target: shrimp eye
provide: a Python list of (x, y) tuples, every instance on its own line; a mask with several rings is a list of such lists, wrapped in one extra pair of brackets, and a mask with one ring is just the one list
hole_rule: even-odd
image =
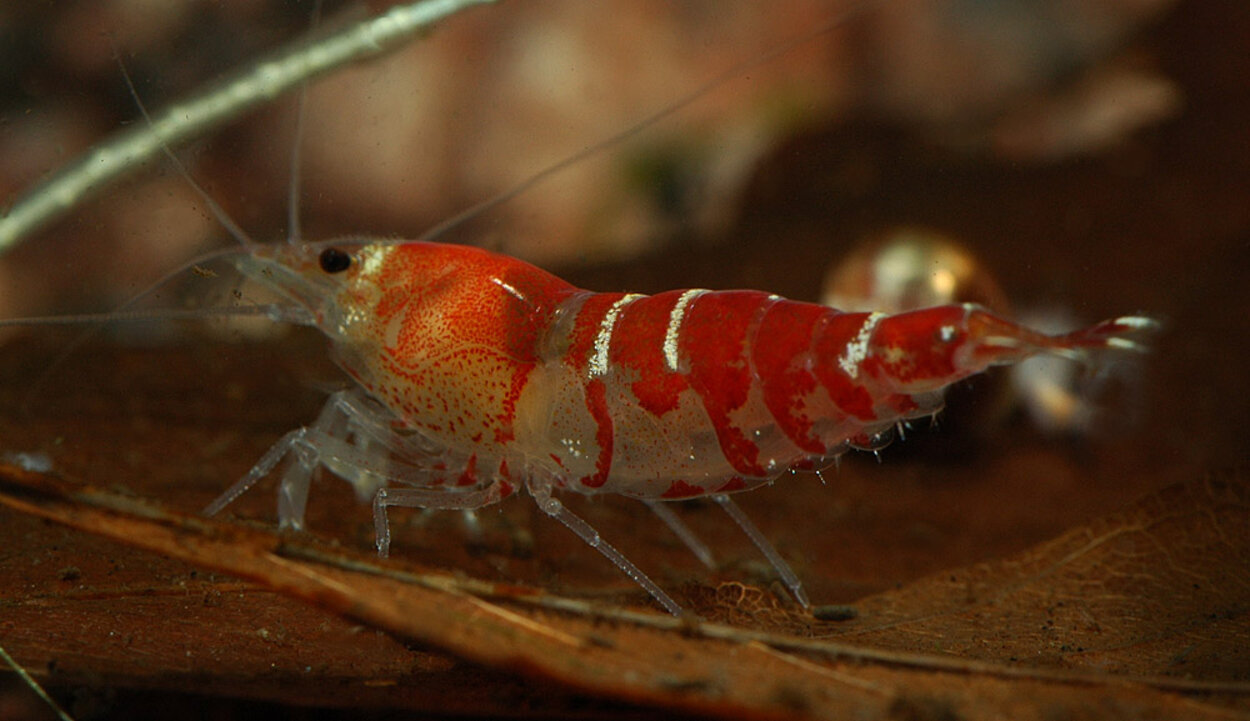
[(352, 259), (349, 254), (336, 248), (331, 247), (323, 250), (319, 257), (319, 262), (321, 269), (327, 273), (334, 274), (347, 270), (352, 265)]

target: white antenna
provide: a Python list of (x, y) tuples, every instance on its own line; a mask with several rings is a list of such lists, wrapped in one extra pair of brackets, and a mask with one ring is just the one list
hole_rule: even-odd
[(114, 56), (127, 87), (146, 124), (152, 129), (156, 140), (160, 141), (160, 149), (209, 209), (219, 224), (244, 247), (252, 247), (256, 244), (203, 187), (195, 179), (177, 156), (156, 132), (156, 127), (131, 78), (119, 53), (115, 49)]
[[(291, 155), (290, 176), (288, 188), (288, 243), (296, 244), (302, 241), (301, 216), (300, 208), (302, 176), (302, 140), (305, 122), (308, 88), (308, 80), (306, 77), (301, 84), (297, 102), (296, 121)], [(315, 31), (320, 24), (322, 4), (321, 0), (315, 0), (310, 22), (311, 30)]]
[(435, 225), (420, 236), (420, 240), (434, 240), (461, 225), (523, 194), (564, 170), (619, 144), (637, 135), (667, 118), (676, 114), (727, 82), (756, 68), (763, 66), (807, 44), (814, 39), (841, 27), (850, 19), (880, 0), (867, 0), (835, 15), (819, 27), (789, 40), (760, 55), (738, 63), (707, 81), (692, 92), (643, 118), (632, 125), (544, 168), (516, 186), (475, 204), (454, 216)]

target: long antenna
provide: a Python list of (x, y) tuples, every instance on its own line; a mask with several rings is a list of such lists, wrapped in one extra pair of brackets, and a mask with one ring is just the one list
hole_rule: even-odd
[[(219, 224), (246, 249), (257, 244), (246, 233), (220, 205), (194, 178), (186, 167), (166, 143), (160, 142), (160, 149), (207, 206)], [(148, 126), (154, 128), (153, 120), (141, 98), (121, 57), (115, 47), (114, 56), (126, 85), (135, 103)]]
[[(302, 239), (301, 216), (300, 208), (302, 177), (302, 139), (305, 125), (308, 90), (308, 80), (304, 79), (300, 86), (297, 103), (296, 120), (292, 145), (290, 175), (288, 190), (288, 243), (297, 245)], [(322, 5), (321, 0), (315, 0), (310, 22), (310, 31), (314, 32), (320, 25)]]
[(61, 364), (104, 327), (104, 323), (119, 319), (149, 320), (162, 317), (173, 319), (194, 317), (264, 315), (272, 320), (310, 326), (316, 322), (307, 311), (296, 306), (272, 305), (161, 311), (157, 313), (128, 313), (129, 309), (191, 267), (248, 251), (248, 249), (232, 246), (205, 253), (170, 271), (109, 313), (66, 316), (72, 320), (57, 320), (53, 317), (6, 319), (0, 322), (0, 327), (34, 325), (45, 321), (50, 324), (73, 324), (82, 322), (94, 324), (69, 342), (45, 367), (38, 377), (28, 388), (20, 407), (24, 412), (42, 390), (43, 386)]
[(234, 317), (263, 316), (270, 319), (299, 324), (312, 324), (312, 316), (295, 307), (277, 304), (261, 304), (257, 305), (228, 306), (188, 309), (163, 309), (152, 311), (132, 311), (122, 310), (100, 313), (26, 317), (14, 319), (0, 319), (0, 328), (33, 325), (79, 325), (89, 323), (184, 320), (200, 320), (211, 317)]
[(562, 171), (625, 141), (639, 134), (667, 118), (678, 113), (728, 81), (751, 70), (765, 65), (807, 44), (814, 39), (841, 27), (849, 20), (880, 0), (865, 0), (835, 15), (824, 24), (811, 31), (795, 37), (762, 54), (736, 64), (707, 81), (692, 92), (645, 117), (625, 129), (608, 136), (575, 153), (544, 168), (516, 186), (475, 204), (454, 216), (435, 225), (420, 236), (420, 240), (434, 240), (461, 225), (505, 203), (539, 185)]

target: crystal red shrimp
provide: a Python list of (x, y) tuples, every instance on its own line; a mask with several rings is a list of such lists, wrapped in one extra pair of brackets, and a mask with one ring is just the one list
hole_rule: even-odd
[(386, 510), (390, 506), (473, 509), (497, 502), (524, 486), (543, 509), (604, 554), (675, 614), (681, 607), (554, 496), (554, 491), (621, 494), (651, 503), (708, 496), (720, 501), (773, 562), (801, 604), (807, 602), (796, 576), (725, 495), (768, 484), (785, 470), (817, 467), (851, 447), (875, 449), (888, 442), (897, 423), (938, 412), (946, 385), (988, 368), (1045, 352), (1078, 356), (1092, 349), (1140, 350), (1133, 337), (1155, 325), (1146, 317), (1122, 316), (1067, 335), (1043, 336), (970, 304), (941, 306), (899, 314), (847, 313), (758, 291), (677, 290), (651, 295), (587, 292), (521, 260), (476, 248), (436, 243), (356, 241), (259, 247), (237, 257), (240, 271), (275, 288), (303, 310), (291, 314), (328, 335), (338, 362), (357, 384), (332, 396), (315, 424), (288, 434), (240, 481), (206, 510), (214, 514), (272, 470), (289, 453), (296, 458), (280, 482), (279, 518), (282, 525), (301, 528), (311, 473), (321, 465), (348, 480), (374, 506), (379, 552), (386, 554), (390, 541)]

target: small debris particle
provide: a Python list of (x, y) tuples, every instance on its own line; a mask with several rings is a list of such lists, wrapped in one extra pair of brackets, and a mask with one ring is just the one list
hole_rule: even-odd
[(858, 617), (858, 609), (851, 605), (841, 604), (831, 604), (827, 605), (812, 606), (811, 613), (816, 620), (838, 622), (854, 620)]

